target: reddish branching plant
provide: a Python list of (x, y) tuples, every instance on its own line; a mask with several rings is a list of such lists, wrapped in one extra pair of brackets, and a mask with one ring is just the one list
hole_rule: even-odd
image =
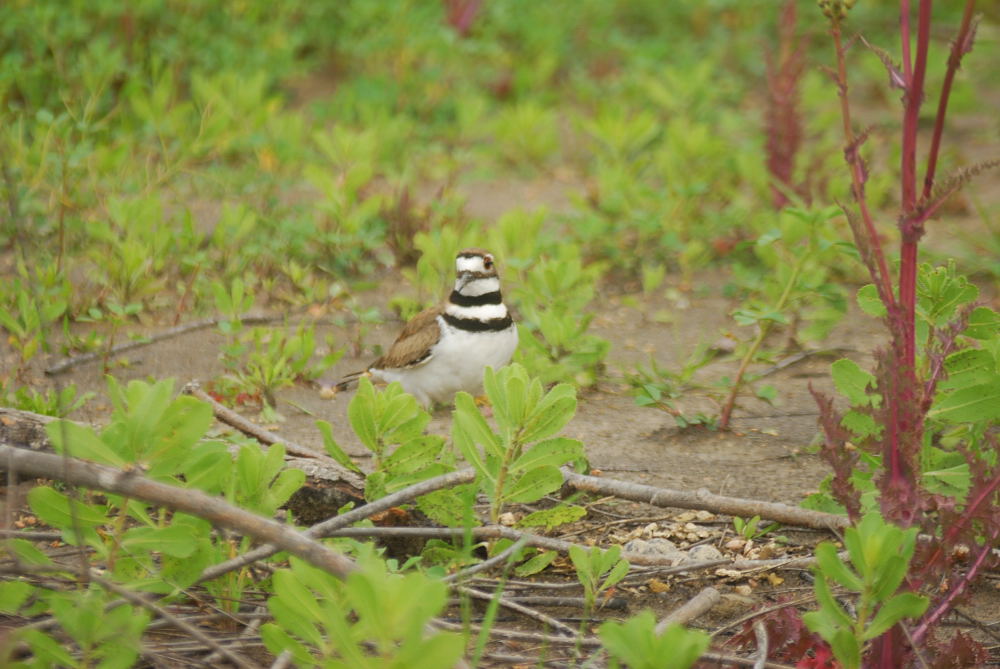
[[(931, 31), (931, 0), (900, 0), (901, 65), (863, 39), (844, 40), (843, 26), (854, 0), (819, 0), (829, 23), (837, 61), (832, 76), (838, 89), (845, 142), (844, 154), (851, 175), (853, 202), (843, 207), (861, 258), (884, 306), (889, 345), (876, 353), (875, 375), (882, 400), (877, 406), (857, 409), (870, 415), (882, 429), (865, 439), (851, 439), (831, 401), (815, 392), (827, 441), (822, 452), (834, 467), (832, 491), (856, 521), (860, 514), (859, 493), (851, 483), (851, 472), (857, 461), (848, 441), (881, 457), (882, 471), (876, 478), (882, 514), (897, 525), (920, 527), (927, 540), (921, 541), (906, 580), (906, 587), (931, 597), (930, 607), (906, 634), (898, 625), (873, 642), (865, 667), (909, 667), (918, 651), (925, 666), (948, 666), (958, 656), (975, 662), (983, 652), (967, 635), (956, 635), (944, 642), (934, 638), (933, 632), (988, 566), (997, 562), (992, 550), (1000, 535), (1000, 466), (991, 467), (978, 455), (963, 451), (973, 477), (967, 496), (960, 505), (954, 497), (933, 493), (922, 484), (920, 458), (927, 437), (926, 422), (940, 382), (944, 377), (944, 360), (960, 346), (959, 338), (967, 324), (971, 308), (960, 309), (950, 324), (932, 328), (917, 358), (916, 319), (918, 275), (918, 245), (927, 223), (948, 197), (988, 163), (965, 169), (939, 182), (935, 174), (952, 83), (964, 56), (972, 50), (975, 32), (974, 0), (968, 0), (948, 59), (922, 178), (918, 174), (918, 115), (926, 94), (925, 86)], [(846, 61), (847, 48), (859, 44), (867, 45), (886, 66), (891, 85), (902, 89), (902, 116), (899, 229), (900, 235), (899, 266), (896, 283), (864, 191), (869, 169), (861, 152), (869, 132), (857, 130), (852, 120)], [(997, 439), (986, 433), (980, 452), (998, 448)]]
[(805, 196), (805, 188), (794, 183), (795, 159), (802, 142), (802, 121), (799, 111), (799, 85), (806, 63), (804, 48), (797, 36), (796, 25), (796, 0), (787, 0), (779, 15), (778, 26), (778, 44), (777, 55), (769, 50), (765, 52), (767, 99), (765, 118), (767, 169), (773, 180), (772, 199), (775, 208), (780, 209), (789, 203), (789, 193)]
[(468, 36), (483, 5), (483, 0), (443, 0), (446, 13), (446, 23), (453, 28), (459, 36), (464, 38)]

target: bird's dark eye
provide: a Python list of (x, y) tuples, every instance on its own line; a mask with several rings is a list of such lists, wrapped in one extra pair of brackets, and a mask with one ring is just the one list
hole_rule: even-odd
[(486, 270), (492, 269), (493, 265), (493, 259), (491, 255), (486, 255), (483, 259), (483, 265)]

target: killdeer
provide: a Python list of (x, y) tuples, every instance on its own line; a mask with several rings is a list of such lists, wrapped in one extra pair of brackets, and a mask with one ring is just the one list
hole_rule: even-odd
[(502, 367), (509, 362), (518, 344), (517, 329), (502, 299), (499, 279), (493, 255), (483, 249), (471, 248), (460, 251), (456, 257), (456, 277), (454, 288), (446, 302), (418, 313), (405, 326), (386, 354), (376, 360), (364, 371), (346, 376), (336, 387), (341, 390), (365, 373), (388, 383), (397, 381), (425, 407), (430, 407), (433, 403), (450, 401), (456, 392), (463, 390), (475, 394), (482, 386), (485, 366)]

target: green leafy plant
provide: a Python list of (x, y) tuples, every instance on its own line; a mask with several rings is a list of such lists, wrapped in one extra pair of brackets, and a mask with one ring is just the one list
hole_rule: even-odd
[(600, 626), (599, 635), (611, 658), (610, 666), (616, 669), (623, 666), (633, 669), (687, 669), (694, 665), (710, 644), (710, 637), (702, 631), (687, 629), (678, 624), (670, 624), (659, 634), (656, 630), (657, 622), (653, 612), (647, 609), (624, 622), (608, 621)]
[(757, 540), (781, 528), (780, 523), (769, 523), (763, 526), (760, 525), (761, 519), (760, 515), (756, 515), (751, 518), (745, 519), (733, 516), (733, 524), (735, 532), (745, 539), (750, 540)]
[(587, 331), (593, 316), (583, 311), (594, 296), (596, 280), (601, 271), (599, 266), (593, 264), (585, 268), (577, 253), (565, 246), (559, 258), (543, 259), (525, 273), (526, 282), (516, 287), (512, 297), (523, 313), (523, 321), (519, 323), (520, 345), (516, 359), (544, 382), (571, 381), (580, 386), (594, 385), (600, 374), (611, 343)]
[[(368, 378), (362, 376), (357, 390), (348, 407), (348, 415), (351, 425), (361, 442), (374, 455), (373, 470), (366, 477), (365, 494), (368, 499), (373, 500), (419, 481), (454, 470), (454, 463), (444, 450), (445, 441), (441, 436), (424, 434), (431, 415), (421, 408), (413, 396), (405, 393), (398, 382), (390, 384), (383, 390), (377, 390)], [(333, 438), (331, 429), (321, 426), (327, 451), (346, 466), (356, 467)]]
[(96, 395), (93, 391), (79, 394), (75, 384), (70, 384), (56, 390), (47, 389), (40, 392), (28, 386), (21, 386), (14, 389), (0, 388), (0, 397), (5, 405), (19, 409), (62, 418), (72, 413), (84, 405)]
[(693, 415), (684, 412), (676, 406), (675, 401), (693, 390), (703, 388), (692, 379), (696, 373), (717, 358), (718, 353), (707, 345), (701, 345), (694, 350), (678, 372), (674, 372), (661, 365), (652, 357), (648, 366), (637, 364), (634, 370), (625, 374), (625, 381), (630, 386), (637, 405), (660, 409), (670, 414), (679, 428), (703, 426), (713, 429), (717, 426), (717, 417), (698, 412)]
[[(115, 595), (94, 584), (76, 589), (68, 587), (64, 590), (33, 588), (26, 582), (18, 582), (3, 585), (17, 585), (18, 594), (7, 602), (3, 609), (8, 614), (48, 611), (73, 645), (62, 642), (41, 629), (26, 627), (14, 630), (13, 638), (26, 644), (34, 658), (48, 666), (57, 666), (79, 669), (91, 667), (124, 668), (132, 666), (138, 659), (141, 649), (141, 638), (151, 620), (147, 611), (127, 605), (122, 605)], [(0, 659), (9, 667), (28, 666), (11, 656), (4, 657), (0, 653)], [(75, 577), (59, 577), (60, 584), (66, 586), (79, 585)], [(8, 643), (3, 650), (13, 650), (15, 644)], [(18, 599), (24, 607), (24, 612), (16, 603)]]
[[(758, 256), (763, 262), (754, 282), (753, 292), (732, 315), (738, 325), (755, 327), (756, 332), (752, 340), (743, 343), (738, 371), (728, 383), (729, 391), (722, 404), (718, 427), (727, 431), (737, 398), (746, 383), (753, 383), (754, 377), (748, 374), (749, 366), (759, 359), (763, 345), (775, 325), (786, 327), (789, 341), (794, 342), (798, 336), (813, 338), (824, 335), (836, 323), (846, 310), (846, 300), (839, 289), (830, 282), (831, 271), (840, 256), (851, 248), (839, 240), (827, 223), (841, 214), (837, 207), (814, 210), (787, 208), (778, 215), (778, 226), (758, 238), (755, 247)], [(757, 388), (756, 395), (765, 400), (774, 399), (774, 388)], [(810, 327), (803, 332), (798, 332), (802, 321), (810, 322)]]
[[(846, 529), (843, 540), (851, 564), (845, 564), (838, 555), (835, 545), (825, 541), (816, 547), (815, 590), (820, 610), (804, 614), (803, 619), (807, 626), (829, 643), (838, 661), (848, 669), (860, 668), (866, 644), (884, 633), (903, 619), (919, 617), (927, 608), (930, 600), (912, 592), (899, 592), (914, 552), (917, 528), (903, 529), (884, 521), (878, 513), (870, 512), (856, 526)], [(833, 583), (858, 596), (852, 609), (845, 609), (836, 599), (831, 588)]]
[(429, 632), (428, 624), (444, 607), (447, 597), (446, 586), (417, 572), (404, 574), (388, 572), (384, 561), (369, 553), (359, 556), (358, 567), (342, 581), (295, 558), (290, 559), (290, 567), (274, 574), (274, 594), (267, 602), (275, 621), (262, 625), (261, 634), (269, 650), (277, 655), (288, 650), (297, 666), (396, 668), (444, 669), (453, 666), (465, 649), (462, 636), (446, 632)]
[(506, 503), (532, 503), (560, 488), (564, 479), (558, 468), (584, 457), (582, 445), (579, 441), (555, 436), (571, 419), (576, 409), (575, 391), (569, 384), (560, 384), (545, 393), (539, 378), (530, 378), (524, 367), (515, 363), (496, 371), (487, 368), (484, 375), (484, 388), (493, 408), (497, 431), (492, 429), (477, 408), (471, 395), (462, 391), (456, 395), (452, 427), (452, 439), (459, 452), (476, 469), (478, 485), (490, 501), (490, 521), (496, 523)]
[(7, 305), (0, 303), (0, 327), (7, 331), (7, 340), (18, 353), (18, 365), (14, 373), (15, 377), (20, 378), (25, 373), (28, 363), (41, 351), (48, 349), (48, 327), (66, 312), (68, 306), (65, 299), (41, 299), (33, 296), (19, 280), (12, 284), (13, 304)]
[(611, 588), (619, 582), (627, 575), (630, 565), (626, 560), (620, 558), (622, 550), (620, 546), (615, 545), (605, 550), (595, 546), (587, 550), (577, 545), (572, 545), (568, 551), (575, 570), (577, 578), (583, 587), (584, 591), (584, 622), (590, 617), (596, 605), (598, 596)]
[[(276, 391), (300, 381), (308, 381), (316, 379), (335, 364), (343, 354), (342, 350), (334, 350), (331, 341), (327, 340), (327, 351), (318, 360), (314, 359), (317, 349), (314, 324), (301, 323), (292, 333), (284, 328), (252, 328), (240, 337), (240, 345), (227, 349), (225, 361), (232, 371), (217, 380), (217, 386), (227, 394), (245, 393), (250, 396), (261, 398), (263, 404), (262, 415), (270, 421), (281, 417), (276, 411)], [(241, 360), (233, 360), (234, 354), (238, 351), (244, 352)]]

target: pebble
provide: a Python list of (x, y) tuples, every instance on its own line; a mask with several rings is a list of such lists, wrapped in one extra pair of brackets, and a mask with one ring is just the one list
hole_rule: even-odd
[(722, 554), (715, 546), (707, 544), (692, 547), (688, 552), (692, 560), (697, 561), (707, 561), (722, 559)]

